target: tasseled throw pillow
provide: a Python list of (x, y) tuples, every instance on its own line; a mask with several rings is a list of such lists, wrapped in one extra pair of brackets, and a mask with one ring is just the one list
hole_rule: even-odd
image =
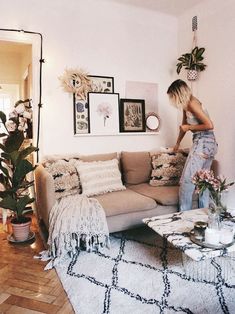
[(55, 194), (57, 199), (66, 196), (78, 193), (81, 193), (81, 189), (80, 180), (75, 165), (77, 161), (76, 159), (60, 159), (56, 160), (49, 160), (45, 161), (43, 165), (52, 176), (54, 181)]
[(161, 152), (152, 156), (152, 171), (150, 181), (150, 185), (155, 186), (169, 186), (178, 185), (188, 154), (189, 153), (183, 152), (176, 152), (178, 153), (170, 152)]

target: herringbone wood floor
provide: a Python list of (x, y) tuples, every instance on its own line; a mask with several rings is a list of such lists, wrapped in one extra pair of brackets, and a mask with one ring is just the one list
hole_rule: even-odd
[[(74, 312), (68, 299), (58, 278), (55, 270), (44, 271), (44, 267), (46, 263), (37, 259), (33, 259), (33, 255), (38, 255), (38, 253), (44, 249), (42, 240), (40, 236), (36, 219), (33, 215), (33, 222), (31, 230), (35, 232), (36, 237), (34, 243), (20, 244), (13, 244), (8, 242), (7, 237), (8, 233), (4, 232), (4, 231), (0, 220), (0, 313), (15, 314), (23, 314), (54, 313), (69, 314)], [(8, 224), (8, 232), (10, 232), (10, 227)]]

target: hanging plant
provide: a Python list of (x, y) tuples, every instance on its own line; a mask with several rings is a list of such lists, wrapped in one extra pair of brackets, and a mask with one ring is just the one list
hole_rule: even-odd
[(204, 71), (207, 65), (206, 65), (202, 62), (204, 58), (203, 55), (205, 51), (205, 48), (198, 48), (198, 46), (194, 47), (190, 53), (188, 53), (182, 54), (177, 60), (179, 61), (176, 66), (177, 68), (176, 70), (178, 75), (180, 73), (182, 68), (184, 67), (188, 72), (188, 78), (189, 80), (193, 80), (197, 79), (197, 76), (198, 72)]
[(63, 75), (59, 77), (60, 82), (61, 80), (61, 85), (65, 92), (75, 94), (76, 99), (85, 100), (87, 99), (87, 93), (91, 91), (92, 91), (92, 82), (91, 78), (88, 77), (88, 73), (81, 69), (65, 69), (65, 71)]

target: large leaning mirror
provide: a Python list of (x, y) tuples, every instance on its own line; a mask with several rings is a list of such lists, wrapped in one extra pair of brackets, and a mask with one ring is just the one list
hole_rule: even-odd
[(146, 119), (146, 125), (147, 129), (151, 131), (155, 131), (155, 132), (159, 130), (160, 126), (160, 120), (159, 116), (155, 113), (153, 112), (151, 112), (147, 114)]

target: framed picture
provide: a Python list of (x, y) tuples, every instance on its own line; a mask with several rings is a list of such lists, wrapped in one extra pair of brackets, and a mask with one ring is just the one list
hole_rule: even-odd
[(99, 93), (89, 92), (88, 95), (89, 117), (90, 127), (90, 133), (96, 135), (107, 135), (118, 134), (119, 130), (119, 107), (118, 109), (119, 101), (119, 93)]
[(145, 101), (141, 99), (120, 99), (120, 132), (144, 132), (146, 131), (145, 118)]
[(103, 76), (88, 75), (88, 77), (92, 79), (92, 92), (110, 93), (114, 93), (114, 79), (113, 77)]
[(76, 97), (74, 94), (74, 99), (73, 103), (74, 107), (74, 134), (86, 134), (90, 133), (89, 120), (89, 112), (87, 100), (76, 99)]

